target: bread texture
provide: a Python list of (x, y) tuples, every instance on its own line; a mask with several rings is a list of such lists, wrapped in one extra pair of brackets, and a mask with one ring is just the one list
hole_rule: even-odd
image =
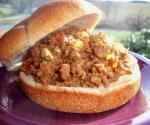
[(28, 49), (29, 49), (41, 39), (46, 36), (52, 32), (65, 26), (75, 26), (79, 28), (80, 29), (85, 29), (89, 30), (95, 27), (97, 23), (98, 23), (100, 19), (102, 14), (100, 10), (93, 5), (86, 1), (82, 0), (59, 0), (45, 5), (36, 10), (30, 17), (21, 22), (15, 26), (1, 37), (0, 42), (0, 61), (6, 66), (7, 70), (14, 70), (22, 60)]
[(95, 88), (75, 87), (67, 87), (53, 86), (51, 85), (47, 86), (43, 86), (39, 83), (35, 82), (32, 76), (26, 75), (25, 73), (21, 72), (20, 74), (21, 82), (19, 82), (19, 84), (22, 90), (30, 99), (36, 103), (49, 109), (61, 111), (65, 112), (78, 113), (96, 113), (113, 109), (118, 107), (126, 103), (134, 97), (138, 90), (140, 85), (140, 72), (139, 67), (136, 60), (133, 56), (130, 55), (132, 66), (132, 74), (128, 75), (121, 76), (116, 82), (112, 83), (107, 87)]

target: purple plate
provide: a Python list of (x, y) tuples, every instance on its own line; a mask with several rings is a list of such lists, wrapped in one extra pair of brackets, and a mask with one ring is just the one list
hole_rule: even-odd
[(84, 124), (91, 125), (98, 125), (103, 124), (101, 125), (114, 124), (112, 125), (119, 124), (146, 124), (150, 124), (150, 108), (149, 110), (150, 104), (150, 61), (147, 59), (137, 54), (133, 53), (132, 54), (138, 59), (142, 76), (141, 85), (141, 87), (135, 97), (125, 105), (113, 110), (101, 113), (93, 114), (80, 114), (66, 113), (54, 111), (49, 110), (38, 105), (29, 100), (22, 92), (19, 88), (17, 82), (15, 81), (17, 72), (7, 72), (4, 67), (0, 67), (0, 125), (86, 125)]

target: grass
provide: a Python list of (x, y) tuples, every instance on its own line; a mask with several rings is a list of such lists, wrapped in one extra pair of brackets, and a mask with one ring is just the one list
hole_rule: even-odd
[[(123, 30), (119, 30), (105, 29), (96, 29), (95, 28), (94, 33), (99, 32), (103, 32), (113, 39), (115, 42), (121, 42), (125, 41), (129, 38), (131, 37), (132, 31)], [(141, 32), (135, 32), (135, 35), (139, 36), (139, 33)]]
[(131, 36), (131, 31), (126, 31), (122, 30), (124, 31), (116, 30), (112, 30), (100, 29), (96, 29), (94, 30), (95, 34), (97, 32), (104, 32), (106, 34), (110, 37), (117, 42), (120, 42), (127, 39), (127, 38)]

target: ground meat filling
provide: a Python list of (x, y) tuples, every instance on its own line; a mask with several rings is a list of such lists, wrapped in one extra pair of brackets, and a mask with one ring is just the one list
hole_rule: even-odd
[(120, 45), (113, 42), (109, 42), (109, 39), (102, 33), (97, 34), (93, 35), (85, 31), (77, 31), (73, 32), (66, 30), (58, 31), (53, 33), (46, 38), (42, 40), (36, 45), (32, 48), (24, 60), (23, 66), (22, 66), (21, 70), (28, 74), (33, 75), (36, 81), (44, 85), (54, 85), (72, 87), (70, 86), (89, 87), (101, 87), (101, 86), (105, 87), (114, 82), (122, 75), (131, 74), (131, 69), (130, 64), (128, 58), (128, 51)]

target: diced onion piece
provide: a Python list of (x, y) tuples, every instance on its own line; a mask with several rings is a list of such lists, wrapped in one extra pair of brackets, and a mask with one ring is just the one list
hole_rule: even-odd
[(44, 48), (43, 53), (45, 57), (49, 57), (50, 59), (54, 59), (54, 58), (51, 52), (46, 48)]

